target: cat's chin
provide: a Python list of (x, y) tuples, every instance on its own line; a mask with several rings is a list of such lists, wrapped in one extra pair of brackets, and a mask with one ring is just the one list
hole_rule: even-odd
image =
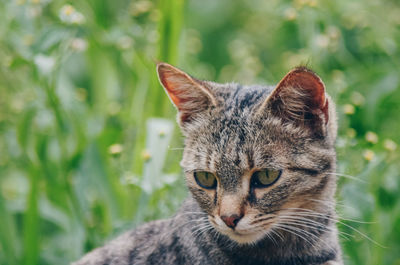
[(247, 233), (246, 234), (234, 231), (232, 231), (228, 233), (223, 233), (227, 236), (232, 240), (239, 244), (254, 244), (261, 240), (265, 237), (265, 234), (261, 232)]
[(246, 245), (253, 245), (265, 238), (267, 236), (262, 231), (250, 232), (243, 232), (235, 230), (231, 230), (220, 228), (215, 227), (218, 232), (226, 236), (231, 240), (237, 243), (237, 244)]

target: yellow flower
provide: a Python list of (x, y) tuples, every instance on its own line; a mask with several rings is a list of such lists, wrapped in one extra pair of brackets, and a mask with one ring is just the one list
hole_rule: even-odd
[(345, 114), (350, 115), (351, 115), (355, 113), (355, 107), (351, 104), (346, 104), (343, 106), (343, 110)]
[(62, 12), (66, 15), (69, 16), (73, 14), (75, 11), (74, 7), (70, 5), (66, 5), (62, 8)]
[(161, 130), (160, 129), (159, 134), (160, 137), (164, 137), (166, 134), (165, 130)]
[(293, 8), (288, 8), (284, 11), (284, 15), (287, 20), (291, 21), (296, 19), (297, 17), (297, 11)]
[(364, 159), (366, 159), (368, 161), (372, 161), (374, 159), (375, 155), (375, 153), (371, 150), (367, 149), (369, 150), (366, 150), (363, 154)]
[(152, 157), (149, 151), (147, 150), (143, 150), (142, 153), (142, 157), (145, 162), (149, 161), (151, 158)]
[(368, 142), (375, 144), (378, 142), (378, 137), (376, 133), (370, 131), (366, 133), (365, 138)]
[(65, 5), (60, 9), (59, 16), (61, 20), (62, 21), (69, 24), (82, 24), (85, 22), (85, 18), (82, 13), (78, 12), (73, 6), (69, 5)]

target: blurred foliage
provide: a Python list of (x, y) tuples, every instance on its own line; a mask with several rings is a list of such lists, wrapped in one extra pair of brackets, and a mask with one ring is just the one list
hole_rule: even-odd
[[(126, 229), (142, 222), (171, 215), (187, 194), (178, 163), (181, 156), (182, 138), (177, 129), (172, 127), (175, 112), (157, 81), (155, 73), (155, 61), (165, 61), (177, 65), (199, 78), (223, 82), (260, 83), (276, 83), (292, 67), (305, 63), (320, 74), (337, 105), (340, 127), (338, 141), (338, 209), (344, 254), (346, 264), (400, 264), (400, 159), (397, 145), (400, 141), (398, 116), (400, 112), (400, 47), (400, 3), (395, 0), (268, 0), (229, 1), (225, 0), (165, 0), (153, 1), (105, 0), (71, 1), (57, 0), (4, 0), (0, 4), (0, 264), (66, 264)], [(169, 120), (149, 119), (151, 117), (163, 117)]]

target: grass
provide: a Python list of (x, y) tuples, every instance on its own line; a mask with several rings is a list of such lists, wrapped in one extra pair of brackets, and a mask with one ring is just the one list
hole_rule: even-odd
[(197, 77), (221, 82), (262, 83), (274, 84), (292, 67), (305, 63), (319, 73), (336, 102), (340, 125), (338, 141), (338, 213), (342, 218), (339, 226), (342, 232), (349, 234), (342, 243), (346, 264), (400, 264), (400, 186), (399, 129), (400, 98), (399, 79), (400, 5), (396, 1), (354, 0), (323, 1), (307, 0), (285, 1), (202, 1), (164, 0), (155, 1), (101, 0), (78, 1), (12, 0), (0, 3), (0, 164), (0, 264), (66, 264), (125, 230), (146, 221), (171, 215), (178, 207), (187, 194), (179, 166), (181, 156), (182, 138), (174, 122), (175, 111), (159, 84), (155, 72), (155, 61), (165, 61), (175, 64)]

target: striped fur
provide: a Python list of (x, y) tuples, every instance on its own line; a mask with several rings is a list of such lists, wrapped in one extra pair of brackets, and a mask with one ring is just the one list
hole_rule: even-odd
[[(106, 245), (93, 251), (75, 264), (117, 264), (121, 265), (136, 264), (266, 264), (275, 265), (313, 264), (343, 265), (335, 221), (335, 204), (334, 197), (336, 186), (335, 168), (336, 158), (334, 146), (336, 135), (336, 119), (333, 101), (325, 94), (323, 82), (308, 69), (298, 68), (290, 72), (276, 87), (262, 86), (244, 86), (237, 84), (219, 84), (194, 79), (180, 70), (163, 63), (158, 66), (160, 80), (178, 111), (178, 121), (185, 136), (185, 148), (181, 163), (191, 195), (176, 215), (170, 219), (151, 222), (123, 235)], [(259, 169), (282, 169), (281, 177), (271, 186), (264, 188), (254, 188), (251, 183), (252, 174)], [(217, 178), (218, 184), (216, 189), (204, 189), (195, 182), (193, 172), (199, 170), (213, 172)], [(227, 226), (220, 216), (227, 213), (243, 215), (234, 229)]]

